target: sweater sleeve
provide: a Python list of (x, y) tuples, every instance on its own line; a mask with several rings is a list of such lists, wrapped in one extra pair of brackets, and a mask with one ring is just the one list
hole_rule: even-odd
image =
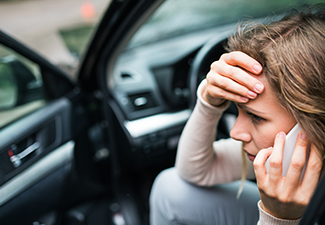
[[(179, 174), (183, 179), (198, 185), (209, 186), (221, 183), (227, 183), (241, 178), (242, 165), (241, 142), (230, 139), (223, 139), (215, 142), (216, 132), (217, 132), (216, 128), (224, 110), (229, 106), (228, 101), (220, 107), (215, 107), (204, 101), (201, 95), (202, 89), (206, 84), (206, 79), (200, 85), (198, 89), (198, 100), (190, 118), (187, 123), (182, 133), (178, 148), (176, 160), (176, 167)], [(251, 161), (247, 160), (247, 177), (251, 178), (254, 177), (253, 166)]]
[(298, 225), (301, 219), (293, 220), (288, 220), (277, 218), (271, 215), (263, 210), (260, 205), (261, 201), (261, 199), (258, 203), (259, 213), (259, 220), (257, 224), (258, 225)]

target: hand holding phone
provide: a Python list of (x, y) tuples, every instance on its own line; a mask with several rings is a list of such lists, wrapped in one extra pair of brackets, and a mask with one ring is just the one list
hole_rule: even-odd
[[(282, 171), (282, 176), (285, 177), (288, 171), (293, 153), (298, 134), (299, 133), (301, 129), (298, 123), (292, 129), (286, 136), (286, 139), (284, 148), (283, 152)], [(307, 159), (301, 176), (301, 180), (302, 180), (306, 167), (308, 160), (309, 156), (309, 152), (310, 150), (308, 146)], [(269, 163), (270, 157), (266, 160), (265, 164), (266, 170), (268, 174), (269, 168)]]

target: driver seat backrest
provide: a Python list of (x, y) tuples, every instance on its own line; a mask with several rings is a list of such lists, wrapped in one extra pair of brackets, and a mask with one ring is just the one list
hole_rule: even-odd
[(299, 224), (302, 225), (312, 225), (317, 224), (322, 225), (320, 224), (325, 224), (325, 176), (323, 175), (309, 204), (307, 207), (305, 212)]

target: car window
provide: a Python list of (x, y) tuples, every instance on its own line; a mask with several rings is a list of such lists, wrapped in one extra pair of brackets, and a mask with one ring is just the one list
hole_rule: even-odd
[(229, 0), (225, 1), (219, 0), (202, 0), (198, 1), (180, 0), (168, 0), (161, 5), (161, 6), (151, 17), (138, 31), (130, 41), (129, 48), (154, 42), (164, 39), (203, 29), (210, 28), (226, 24), (234, 23), (240, 20), (258, 18), (262, 18), (276, 14), (280, 14), (288, 10), (299, 7), (306, 4), (309, 5), (316, 4), (320, 0), (298, 0), (294, 1), (290, 0)]
[(23, 116), (43, 106), (46, 102), (46, 98), (39, 66), (26, 58), (2, 45), (0, 45), (0, 119), (0, 128), (5, 126)]
[(75, 73), (79, 65), (80, 59), (83, 55), (91, 38), (94, 31), (110, 1), (110, 0), (26, 0), (6, 0), (0, 2), (0, 29), (39, 53), (52, 63), (58, 65), (65, 70), (73, 78), (75, 78)]

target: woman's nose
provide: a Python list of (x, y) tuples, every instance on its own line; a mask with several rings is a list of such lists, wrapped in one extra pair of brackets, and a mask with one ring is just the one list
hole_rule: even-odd
[(245, 124), (245, 123), (240, 116), (238, 116), (236, 121), (233, 127), (230, 132), (230, 134), (231, 138), (232, 138), (239, 141), (246, 142), (250, 142), (251, 140), (251, 136), (249, 131), (248, 124)]

